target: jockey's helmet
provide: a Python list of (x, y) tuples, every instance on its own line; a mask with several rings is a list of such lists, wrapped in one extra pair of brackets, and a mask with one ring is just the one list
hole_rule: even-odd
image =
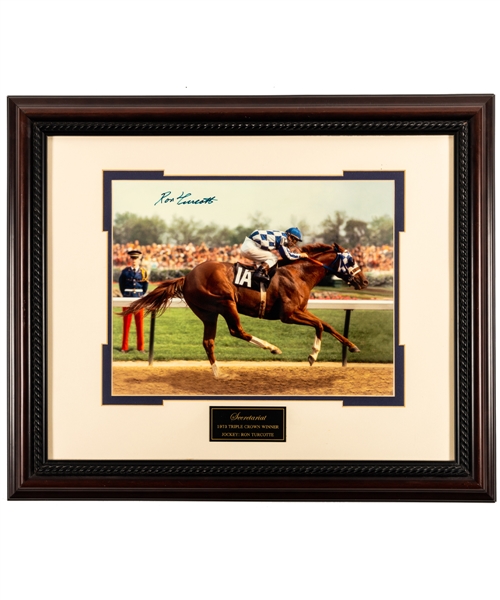
[(294, 237), (298, 239), (297, 240), (301, 242), (302, 240), (302, 235), (300, 229), (296, 227), (291, 227), (284, 232)]

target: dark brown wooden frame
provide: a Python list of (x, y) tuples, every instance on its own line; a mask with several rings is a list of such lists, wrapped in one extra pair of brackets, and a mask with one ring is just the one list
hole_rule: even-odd
[[(9, 312), (8, 354), (9, 358), (8, 404), (9, 448), (8, 498), (13, 499), (105, 499), (447, 501), (495, 501), (494, 322), (494, 98), (491, 94), (457, 96), (223, 97), (10, 97), (8, 105)], [(456, 204), (455, 234), (456, 360), (456, 460), (451, 462), (305, 461), (49, 461), (46, 454), (45, 185), (46, 135), (334, 135), (414, 135), (445, 134), (455, 136)]]

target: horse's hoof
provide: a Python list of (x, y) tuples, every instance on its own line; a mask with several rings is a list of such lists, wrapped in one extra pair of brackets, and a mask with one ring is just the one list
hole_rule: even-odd
[(282, 352), (279, 348), (275, 348), (277, 349), (271, 350), (271, 354), (277, 355), (281, 355), (282, 353)]
[(211, 367), (213, 376), (215, 379), (219, 379), (220, 377), (220, 371), (218, 366), (216, 362), (211, 365)]
[(353, 353), (357, 353), (360, 352), (359, 348), (358, 348), (355, 346), (349, 348), (349, 351)]
[(309, 365), (312, 367), (315, 362), (315, 358), (310, 355), (308, 358)]

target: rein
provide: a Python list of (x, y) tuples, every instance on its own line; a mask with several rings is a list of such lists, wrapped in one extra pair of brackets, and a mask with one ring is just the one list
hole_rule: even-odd
[(338, 253), (337, 256), (334, 260), (330, 265), (326, 265), (317, 260), (313, 258), (308, 256), (308, 260), (319, 266), (320, 266), (333, 273), (337, 272), (330, 266), (336, 263), (338, 258)]

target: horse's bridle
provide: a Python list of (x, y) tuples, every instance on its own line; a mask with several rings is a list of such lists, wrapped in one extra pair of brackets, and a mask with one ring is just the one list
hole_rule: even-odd
[[(329, 272), (343, 280), (348, 284), (351, 284), (357, 274), (361, 272), (361, 268), (356, 264), (351, 254), (347, 251), (341, 252), (338, 246), (334, 243), (333, 248), (337, 254), (334, 260), (328, 265), (321, 263), (321, 265)], [(347, 259), (351, 258), (354, 266), (348, 267), (343, 263), (342, 256)]]

